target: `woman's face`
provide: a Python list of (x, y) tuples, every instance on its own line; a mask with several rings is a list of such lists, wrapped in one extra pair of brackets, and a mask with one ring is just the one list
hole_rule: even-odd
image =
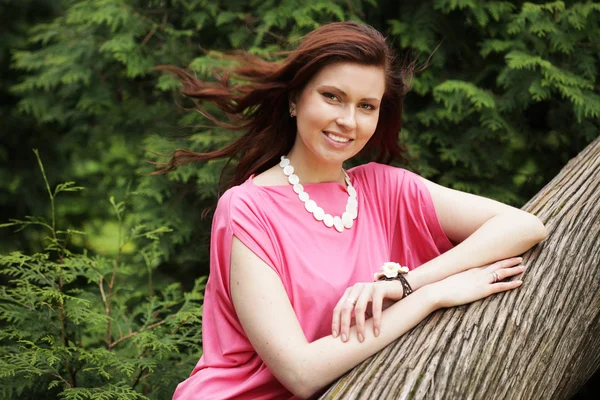
[(296, 99), (296, 103), (292, 102), (292, 107), (296, 107), (297, 135), (293, 153), (301, 151), (319, 163), (333, 163), (340, 164), (358, 153), (373, 135), (377, 126), (381, 101), (385, 90), (385, 76), (383, 68), (343, 62), (329, 65), (321, 69), (308, 83)]

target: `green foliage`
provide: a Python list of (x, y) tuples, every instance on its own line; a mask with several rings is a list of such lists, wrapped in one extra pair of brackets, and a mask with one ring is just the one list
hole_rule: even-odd
[[(359, 0), (310, 1), (286, 0), (4, 0), (0, 5), (4, 23), (0, 28), (0, 116), (3, 122), (0, 145), (0, 220), (26, 215), (13, 232), (0, 237), (0, 251), (5, 269), (5, 294), (32, 308), (2, 300), (6, 326), (23, 326), (23, 338), (16, 327), (0, 340), (36, 358), (2, 361), (1, 373), (13, 372), (24, 398), (44, 398), (60, 392), (69, 398), (107, 398), (119, 392), (134, 398), (133, 390), (160, 398), (177, 382), (185, 378), (199, 355), (198, 335), (174, 345), (168, 334), (185, 314), (180, 307), (200, 299), (189, 299), (169, 285), (177, 281), (197, 297), (201, 287), (196, 278), (207, 274), (211, 208), (218, 198), (222, 161), (186, 165), (165, 176), (147, 176), (155, 168), (144, 160), (161, 161), (176, 148), (206, 151), (222, 147), (238, 135), (215, 127), (200, 114), (188, 110), (194, 105), (176, 93), (180, 83), (170, 75), (155, 73), (152, 67), (167, 63), (191, 68), (202, 78), (211, 80), (214, 68), (229, 64), (222, 54), (240, 48), (273, 60), (273, 52), (293, 48), (302, 36), (323, 23), (344, 20), (366, 21), (383, 32), (399, 51), (409, 51), (422, 63), (433, 53), (425, 70), (415, 76), (412, 90), (405, 102), (401, 138), (415, 159), (408, 167), (445, 186), (476, 193), (520, 206), (600, 132), (599, 62), (600, 5), (591, 0), (543, 2), (460, 0), (393, 1)], [(105, 315), (100, 288), (108, 290), (115, 259), (119, 266), (112, 297), (112, 315)], [(33, 148), (39, 148), (50, 182), (40, 181)], [(159, 359), (173, 357), (175, 348), (189, 352), (179, 366)], [(111, 343), (130, 332), (140, 332), (109, 349)], [(80, 375), (74, 388), (66, 364)], [(41, 271), (55, 286), (43, 282), (30, 271)], [(87, 188), (74, 195), (64, 192), (78, 190), (70, 181)], [(64, 195), (57, 204), (46, 205), (59, 192)], [(223, 118), (216, 108), (206, 104), (208, 110)], [(107, 199), (127, 199), (125, 204), (114, 200), (109, 208)], [(71, 280), (60, 289), (55, 282)], [(106, 338), (109, 320), (112, 340)]]
[[(178, 87), (178, 82), (168, 75), (154, 73), (151, 67), (161, 64), (190, 65), (204, 78), (211, 78), (213, 68), (225, 64), (218, 52), (242, 46), (259, 55), (288, 47), (286, 35), (296, 38), (322, 23), (335, 19), (341, 20), (353, 16), (343, 8), (350, 3), (357, 12), (362, 12), (358, 1), (317, 2), (302, 4), (296, 1), (212, 1), (198, 0), (176, 1), (166, 4), (162, 1), (82, 0), (63, 0), (56, 17), (32, 27), (26, 38), (28, 44), (12, 51), (12, 70), (21, 71), (19, 81), (11, 86), (9, 95), (19, 98), (16, 109), (21, 118), (33, 121), (51, 132), (47, 134), (40, 129), (20, 133), (20, 140), (0, 144), (0, 156), (6, 155), (7, 167), (0, 167), (0, 173), (12, 178), (0, 184), (0, 189), (22, 196), (22, 207), (7, 208), (6, 219), (15, 213), (40, 215), (44, 208), (39, 195), (42, 188), (30, 185), (29, 167), (11, 158), (28, 160), (28, 149), (39, 145), (43, 157), (54, 160), (48, 166), (50, 175), (59, 177), (65, 181), (76, 181), (89, 188), (76, 199), (67, 199), (55, 212), (68, 224), (79, 224), (87, 234), (86, 239), (74, 238), (74, 244), (106, 254), (115, 251), (106, 247), (107, 239), (115, 230), (102, 222), (108, 219), (107, 210), (95, 206), (109, 194), (121, 198), (129, 187), (139, 195), (134, 200), (136, 212), (131, 215), (135, 222), (149, 227), (168, 226), (174, 230), (169, 240), (160, 242), (164, 270), (178, 271), (172, 275), (185, 282), (191, 282), (180, 275), (207, 273), (209, 225), (211, 219), (202, 217), (216, 203), (220, 162), (183, 169), (167, 177), (144, 177), (154, 169), (143, 159), (157, 159), (151, 152), (169, 154), (175, 147), (187, 147), (199, 151), (220, 146), (234, 138), (232, 134), (221, 129), (193, 131), (192, 126), (207, 126), (207, 121), (201, 116), (178, 107), (173, 98), (173, 90)], [(42, 247), (41, 236), (35, 231), (24, 233), (32, 250), (37, 252)], [(14, 197), (4, 197), (3, 204), (14, 204)], [(176, 102), (189, 107), (185, 100), (177, 98)], [(182, 138), (191, 134), (191, 140)]]
[(439, 47), (425, 73), (416, 76), (413, 93), (407, 98), (406, 131), (413, 133), (403, 135), (413, 153), (420, 158), (412, 165), (424, 175), (444, 185), (491, 197), (513, 204), (521, 204), (535, 193), (541, 185), (551, 179), (566, 162), (584, 145), (598, 136), (600, 113), (597, 80), (599, 73), (598, 45), (600, 37), (600, 6), (594, 2), (553, 2), (538, 4), (519, 2), (462, 0), (458, 1), (436, 0), (417, 5), (407, 4), (400, 7), (399, 17), (387, 21), (402, 48), (412, 48), (428, 54), (438, 42)]
[[(21, 252), (0, 255), (0, 273), (8, 280), (8, 284), (0, 288), (0, 318), (3, 328), (0, 332), (0, 392), (3, 398), (126, 399), (163, 399), (170, 396), (180, 378), (179, 369), (191, 370), (201, 352), (200, 338), (204, 279), (196, 279), (192, 291), (184, 292), (178, 282), (166, 285), (153, 283), (153, 272), (160, 257), (159, 239), (171, 229), (164, 227), (150, 230), (141, 225), (125, 230), (126, 204), (109, 199), (119, 224), (119, 235), (113, 238), (119, 249), (115, 258), (72, 252), (65, 246), (70, 236), (83, 234), (73, 230), (56, 230), (55, 201), (57, 193), (80, 191), (71, 182), (58, 185), (51, 190), (40, 159), (36, 152), (50, 200), (52, 221), (31, 217), (24, 221), (15, 220), (2, 224), (0, 228), (40, 225), (47, 231), (46, 246), (43, 252), (28, 255)], [(138, 246), (136, 255), (126, 256), (121, 250), (132, 242)]]

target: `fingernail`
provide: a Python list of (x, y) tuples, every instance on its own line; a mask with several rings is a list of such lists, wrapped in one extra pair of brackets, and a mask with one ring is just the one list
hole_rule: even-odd
[(333, 330), (333, 336), (334, 338), (338, 336), (338, 334), (336, 330)]
[(380, 332), (381, 331), (377, 328), (375, 328), (374, 333), (376, 337), (378, 337)]
[(522, 280), (521, 280), (519, 280), (517, 281), (520, 286), (523, 282)]
[(359, 342), (363, 342), (364, 341), (364, 337), (362, 333), (358, 333), (358, 336)]
[(347, 338), (346, 334), (344, 333), (342, 333), (341, 337), (343, 342), (346, 342)]
[(521, 257), (519, 257), (517, 258), (519, 262), (522, 262), (523, 260), (523, 258)]

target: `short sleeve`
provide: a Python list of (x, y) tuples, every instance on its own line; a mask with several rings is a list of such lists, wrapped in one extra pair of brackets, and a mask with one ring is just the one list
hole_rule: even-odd
[(212, 226), (223, 226), (228, 237), (217, 243), (212, 243), (212, 245), (230, 253), (232, 236), (236, 237), (247, 247), (279, 275), (281, 275), (279, 258), (274, 241), (276, 235), (259, 204), (260, 203), (255, 194), (251, 193), (244, 187), (234, 187), (223, 194), (217, 206)]
[[(230, 287), (230, 268), (232, 241), (234, 235), (268, 265), (274, 269), (279, 265), (269, 232), (262, 219), (260, 211), (254, 205), (254, 200), (246, 187), (236, 186), (225, 192), (218, 201), (212, 222), (210, 252), (210, 271), (205, 291), (203, 322), (203, 332), (204, 354), (199, 364), (209, 365), (226, 368), (247, 364), (255, 353), (244, 332), (233, 305)], [(211, 382), (211, 385), (219, 386), (219, 382)]]
[(406, 170), (402, 170), (403, 178), (403, 188), (400, 200), (405, 212), (420, 215), (425, 223), (430, 237), (440, 251), (442, 253), (452, 248), (453, 245), (445, 233), (442, 227), (436, 212), (430, 192), (419, 175)]
[(234, 194), (229, 203), (230, 224), (233, 235), (235, 236), (254, 253), (279, 274), (278, 262), (274, 244), (275, 233), (271, 228), (269, 221), (265, 217), (264, 212), (256, 203), (256, 199), (253, 199)]

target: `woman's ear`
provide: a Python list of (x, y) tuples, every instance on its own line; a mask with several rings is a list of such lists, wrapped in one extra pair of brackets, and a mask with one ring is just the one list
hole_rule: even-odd
[(291, 93), (288, 98), (289, 108), (289, 112), (291, 117), (295, 117), (297, 112), (296, 111), (296, 98), (295, 93)]
[(295, 106), (297, 101), (297, 94), (294, 92), (293, 92), (288, 95), (288, 102), (290, 107)]

